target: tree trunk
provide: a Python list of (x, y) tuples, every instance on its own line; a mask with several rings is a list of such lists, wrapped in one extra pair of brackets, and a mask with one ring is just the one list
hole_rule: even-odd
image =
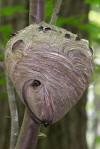
[[(87, 149), (86, 135), (87, 123), (87, 119), (86, 112), (85, 108), (87, 99), (87, 91), (86, 91), (79, 102), (78, 103), (60, 122), (58, 122), (54, 125), (49, 127), (47, 130), (43, 128), (44, 129), (43, 131), (47, 134), (47, 138), (43, 138), (39, 139), (38, 147), (36, 148), (41, 149), (52, 149), (50, 148), (59, 149)], [(60, 16), (66, 17), (73, 16), (78, 16), (84, 13), (86, 16), (86, 17), (83, 22), (85, 23), (88, 22), (88, 16), (89, 6), (84, 4), (84, 1), (80, 0), (64, 0), (62, 6), (61, 13), (60, 11)], [(71, 25), (65, 24), (62, 26), (75, 33), (80, 32), (84, 38), (87, 38), (87, 32), (81, 31), (77, 28), (79, 27), (71, 27)]]

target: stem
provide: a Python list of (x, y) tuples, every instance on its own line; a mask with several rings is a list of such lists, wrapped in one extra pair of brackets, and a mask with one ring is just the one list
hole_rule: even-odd
[(14, 149), (15, 147), (18, 135), (18, 130), (19, 126), (18, 121), (18, 113), (16, 103), (15, 97), (14, 90), (13, 86), (9, 78), (8, 77), (9, 76), (5, 76), (7, 77), (7, 85), (8, 98), (10, 110), (11, 116), (11, 136), (10, 145), (10, 149)]
[(29, 18), (29, 22), (30, 24), (35, 23), (39, 23), (45, 19), (45, 0), (30, 0), (30, 7)]
[(59, 13), (62, 2), (62, 0), (57, 0), (56, 3), (55, 7), (53, 11), (53, 13), (51, 19), (50, 24), (56, 25), (56, 22), (58, 17), (58, 13)]
[[(10, 109), (11, 119), (11, 132), (10, 145), (10, 149), (14, 149), (16, 145), (18, 134), (19, 127), (18, 116), (18, 112), (16, 102), (14, 90), (13, 85), (10, 79), (9, 79), (7, 74), (5, 70), (6, 78), (7, 81), (6, 82), (8, 97), (8, 100)], [(0, 45), (0, 53), (1, 51), (3, 55), (4, 54), (4, 50)], [(3, 63), (3, 67), (4, 69), (4, 65)]]
[(37, 138), (39, 131), (39, 125), (33, 121), (30, 117), (28, 112), (27, 111), (26, 109), (25, 112), (25, 113), (23, 122), (20, 133), (17, 144), (16, 149), (35, 149), (36, 147), (37, 142)]

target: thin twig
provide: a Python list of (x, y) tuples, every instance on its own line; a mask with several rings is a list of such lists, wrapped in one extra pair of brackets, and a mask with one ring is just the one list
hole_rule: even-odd
[(36, 147), (38, 137), (37, 137), (39, 132), (39, 128), (40, 129), (38, 124), (33, 120), (31, 118), (29, 115), (29, 114), (26, 109), (25, 112), (23, 122), (20, 133), (18, 140), (17, 145), (15, 149), (35, 149)]
[(10, 110), (11, 116), (11, 136), (10, 145), (10, 149), (15, 149), (16, 144), (18, 135), (19, 124), (18, 123), (18, 113), (16, 103), (15, 97), (14, 90), (12, 83), (6, 74), (7, 80), (7, 86), (8, 98)]
[[(13, 85), (8, 77), (7, 73), (5, 70), (6, 77), (6, 81), (7, 79), (6, 84), (7, 88), (8, 98), (9, 105), (11, 117), (11, 132), (10, 145), (10, 149), (14, 149), (17, 141), (19, 127), (18, 118), (18, 112), (16, 103), (14, 90)], [(4, 50), (0, 45), (0, 53), (1, 51), (3, 55), (4, 54)], [(2, 65), (4, 70), (4, 67), (6, 69), (4, 66), (4, 62)]]
[(58, 14), (60, 10), (62, 2), (62, 0), (57, 0), (55, 6), (54, 11), (53, 9), (53, 13), (51, 19), (50, 24), (56, 25), (57, 17), (58, 19)]

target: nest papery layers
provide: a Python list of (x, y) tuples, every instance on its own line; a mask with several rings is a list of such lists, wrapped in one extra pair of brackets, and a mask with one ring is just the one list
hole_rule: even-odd
[[(46, 121), (49, 123), (53, 123), (57, 121), (63, 117), (71, 108), (71, 107), (75, 105), (80, 98), (90, 82), (93, 70), (93, 57), (92, 52), (88, 45), (87, 41), (83, 39), (79, 39), (76, 35), (64, 29), (51, 25), (41, 22), (43, 23), (31, 25), (22, 30), (17, 33), (17, 35), (10, 40), (7, 45), (5, 56), (6, 63), (6, 67), (8, 74), (12, 81), (22, 101), (25, 103), (26, 99), (29, 110), (36, 115), (36, 117), (42, 121)], [(31, 85), (34, 80), (39, 80), (42, 84), (38, 87), (33, 88)], [(22, 98), (25, 93), (25, 100)], [(25, 92), (23, 93), (23, 87)]]

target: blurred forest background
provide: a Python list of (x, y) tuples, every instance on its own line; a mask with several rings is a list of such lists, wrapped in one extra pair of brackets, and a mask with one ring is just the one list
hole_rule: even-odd
[[(63, 0), (60, 13), (59, 12), (59, 17), (56, 25), (65, 28), (70, 31), (77, 34), (82, 38), (86, 38), (90, 41), (90, 45), (94, 50), (94, 59), (95, 65), (93, 77), (91, 83), (89, 87), (84, 94), (82, 98), (78, 104), (59, 122), (48, 128), (41, 128), (41, 132), (39, 136), (39, 140), (38, 144), (37, 149), (52, 149), (50, 148), (59, 149), (100, 149), (100, 109), (100, 0)], [(16, 32), (28, 25), (29, 19), (29, 0), (0, 0), (0, 45), (5, 49), (6, 44), (10, 37), (12, 32)], [(0, 149), (8, 149), (9, 147), (11, 120), (9, 109), (7, 93), (6, 88), (6, 80), (4, 70), (2, 63), (4, 60), (4, 56), (0, 51)], [(56, 0), (46, 0), (46, 21), (49, 23), (54, 6)], [(17, 98), (17, 103), (19, 112), (20, 126), (21, 126), (24, 111), (24, 107), (16, 94)]]

